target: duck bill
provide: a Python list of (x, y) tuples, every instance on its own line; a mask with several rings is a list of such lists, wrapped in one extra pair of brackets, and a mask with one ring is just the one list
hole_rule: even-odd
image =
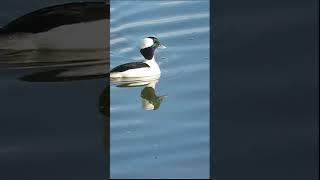
[(167, 48), (167, 47), (161, 44), (160, 44), (158, 48), (163, 49)]

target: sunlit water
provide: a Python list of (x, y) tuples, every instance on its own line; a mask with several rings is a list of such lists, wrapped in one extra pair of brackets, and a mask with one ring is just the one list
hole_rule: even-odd
[(156, 50), (156, 59), (162, 71), (160, 78), (151, 79), (143, 83), (127, 83), (119, 87), (117, 82), (112, 83), (110, 104), (111, 108), (110, 124), (111, 128), (111, 162), (111, 178), (209, 178), (209, 172), (209, 2), (205, 0), (200, 1), (111, 1), (111, 26), (110, 33), (111, 55), (111, 67), (127, 62), (140, 60), (144, 57), (139, 54), (139, 46), (142, 39), (148, 36), (156, 36), (168, 48)]

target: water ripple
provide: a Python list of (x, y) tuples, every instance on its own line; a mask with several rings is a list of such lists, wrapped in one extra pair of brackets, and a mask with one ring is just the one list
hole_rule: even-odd
[(206, 13), (199, 13), (197, 14), (193, 14), (183, 15), (172, 17), (168, 17), (157, 19), (146, 20), (133, 22), (124, 24), (121, 24), (120, 26), (112, 28), (111, 26), (110, 33), (115, 33), (125, 29), (142, 26), (151, 25), (162, 24), (166, 23), (167, 26), (169, 24), (167, 23), (172, 23), (184, 21), (189, 20), (194, 20), (204, 18), (208, 18), (210, 14)]
[(210, 31), (209, 27), (199, 27), (197, 28), (193, 28), (182, 30), (178, 30), (170, 32), (166, 32), (157, 34), (157, 36), (161, 38), (174, 37), (189, 35), (195, 33), (206, 33)]

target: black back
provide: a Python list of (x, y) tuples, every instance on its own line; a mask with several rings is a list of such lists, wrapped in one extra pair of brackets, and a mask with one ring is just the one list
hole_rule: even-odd
[(18, 32), (35, 33), (47, 31), (53, 28), (63, 25), (72, 24), (97, 20), (104, 19), (110, 19), (110, 15), (109, 6), (111, 6), (104, 1), (100, 2), (90, 2), (70, 3), (48, 7), (33, 12), (25, 15), (14, 20), (5, 26), (1, 30), (0, 28), (0, 33), (13, 33)]
[(142, 62), (130, 62), (132, 63), (128, 63), (120, 65), (116, 67), (110, 71), (111, 73), (114, 72), (123, 72), (130, 69), (135, 69), (140, 68), (151, 67), (147, 64)]

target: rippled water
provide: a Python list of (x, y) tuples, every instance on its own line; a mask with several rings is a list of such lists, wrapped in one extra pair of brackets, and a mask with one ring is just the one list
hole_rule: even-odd
[(142, 59), (139, 50), (141, 39), (148, 36), (156, 36), (168, 48), (156, 50), (156, 59), (162, 71), (161, 77), (157, 79), (151, 79), (142, 83), (127, 83), (120, 86), (116, 83), (112, 83), (110, 104), (111, 108), (110, 124), (111, 128), (111, 162), (111, 178), (209, 178), (209, 172), (209, 2), (205, 0), (193, 1), (119, 1), (113, 0), (111, 4), (110, 38), (111, 50), (111, 67), (128, 62)]

